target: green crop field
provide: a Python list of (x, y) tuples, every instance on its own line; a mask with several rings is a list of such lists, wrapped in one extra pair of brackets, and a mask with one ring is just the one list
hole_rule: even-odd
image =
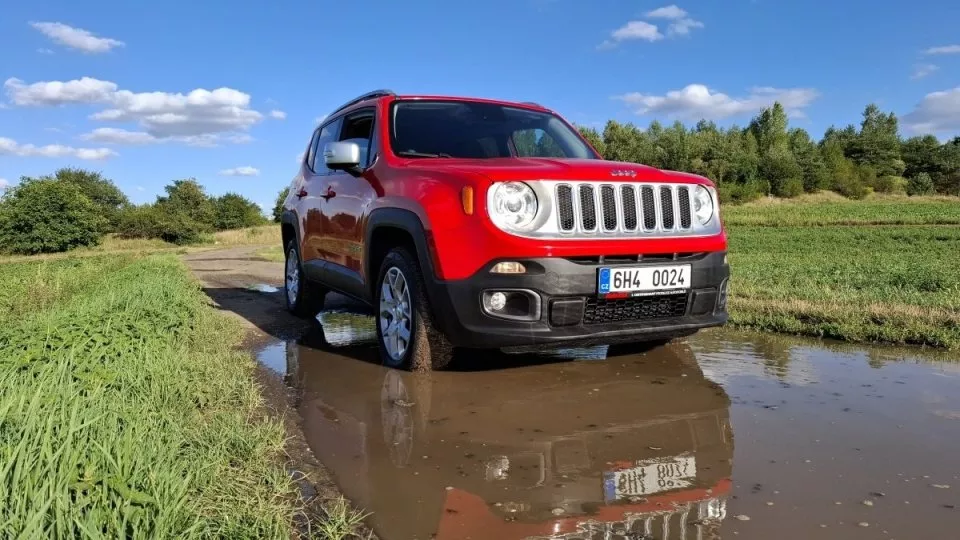
[(260, 396), (252, 376), (254, 361), (236, 346), (243, 332), (236, 321), (214, 311), (182, 263), (172, 254), (142, 257), (118, 255), (0, 264), (0, 444), (0, 538), (200, 538), (289, 538), (299, 499), (284, 466), (284, 432), (281, 423), (264, 419)]
[(730, 310), (734, 324), (772, 331), (829, 337), (853, 341), (870, 341), (960, 348), (960, 225), (960, 199), (932, 199), (913, 201), (904, 198), (885, 201), (757, 204), (726, 208), (732, 273)]

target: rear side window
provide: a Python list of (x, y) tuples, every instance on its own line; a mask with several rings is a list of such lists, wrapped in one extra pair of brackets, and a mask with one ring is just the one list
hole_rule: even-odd
[(322, 156), (324, 147), (327, 143), (336, 141), (339, 134), (340, 127), (342, 122), (342, 118), (337, 118), (320, 128), (318, 137), (315, 138), (314, 144), (311, 150), (311, 169), (318, 175), (328, 174), (330, 171), (325, 165)]

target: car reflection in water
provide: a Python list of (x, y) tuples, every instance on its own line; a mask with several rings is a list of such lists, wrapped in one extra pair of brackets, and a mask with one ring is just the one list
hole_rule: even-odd
[(730, 400), (720, 386), (704, 378), (691, 351), (684, 344), (674, 344), (636, 355), (535, 365), (520, 360), (519, 367), (499, 370), (421, 374), (396, 371), (375, 364), (376, 352), (368, 343), (334, 347), (320, 337), (312, 336), (287, 346), (288, 381), (300, 389), (299, 410), (308, 442), (348, 497), (372, 514), (369, 521), (381, 538), (494, 539), (672, 539), (717, 538), (731, 483), (733, 441), (729, 418)]

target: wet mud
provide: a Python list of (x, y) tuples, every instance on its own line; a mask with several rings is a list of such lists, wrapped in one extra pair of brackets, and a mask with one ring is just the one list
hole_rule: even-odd
[(714, 332), (651, 350), (568, 349), (550, 354), (479, 353), (459, 358), (451, 372), (413, 374), (378, 366), (371, 318), (339, 311), (320, 315), (321, 326), (298, 339), (275, 343), (261, 350), (260, 359), (282, 376), (300, 397), (297, 405), (307, 442), (347, 496), (371, 513), (370, 524), (382, 539), (619, 538), (955, 538), (960, 536), (960, 456), (960, 365), (910, 352), (835, 346), (764, 335)]
[(382, 539), (810, 539), (941, 539), (960, 538), (960, 364), (953, 354), (856, 346), (724, 330), (707, 332), (651, 350), (568, 349), (546, 354), (477, 353), (458, 357), (451, 371), (415, 375), (378, 365), (372, 318), (335, 297), (316, 324), (291, 323), (282, 312), (282, 292), (255, 292), (250, 286), (265, 282), (261, 270), (280, 273), (276, 264), (245, 273), (208, 275), (209, 293), (223, 309), (235, 312), (264, 332), (256, 347), (262, 365), (286, 385), (304, 443), (343, 493), (371, 515), (367, 522)]

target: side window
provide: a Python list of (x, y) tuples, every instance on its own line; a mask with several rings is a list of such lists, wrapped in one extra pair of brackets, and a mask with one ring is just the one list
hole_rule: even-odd
[(316, 150), (316, 142), (318, 134), (320, 130), (316, 129), (313, 133), (309, 146), (307, 150), (306, 163), (311, 169), (314, 158)]
[(340, 141), (347, 141), (356, 143), (360, 149), (360, 166), (364, 168), (368, 167), (372, 155), (370, 151), (374, 122), (374, 109), (365, 109), (349, 115), (345, 118), (342, 131), (339, 138)]
[(330, 172), (325, 165), (322, 157), (324, 146), (328, 143), (337, 140), (337, 135), (343, 119), (338, 118), (325, 125), (320, 128), (318, 137), (317, 137), (311, 150), (312, 154), (311, 165), (312, 170), (318, 175), (328, 174)]
[(515, 131), (512, 136), (513, 143), (517, 153), (517, 157), (564, 157), (565, 155), (562, 149), (552, 137), (548, 133), (541, 129), (527, 129)]

